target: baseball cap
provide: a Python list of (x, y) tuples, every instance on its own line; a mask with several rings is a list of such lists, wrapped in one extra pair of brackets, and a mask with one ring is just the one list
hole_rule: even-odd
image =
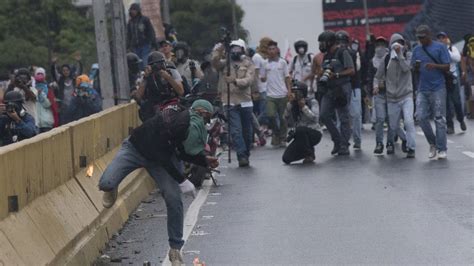
[(437, 38), (444, 37), (448, 37), (447, 33), (445, 32), (440, 32), (437, 34)]
[(430, 27), (427, 25), (421, 25), (416, 28), (416, 37), (419, 38), (424, 38), (430, 35), (431, 31)]

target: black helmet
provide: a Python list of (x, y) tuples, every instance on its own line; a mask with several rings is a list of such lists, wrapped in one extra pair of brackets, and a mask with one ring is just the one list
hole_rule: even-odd
[(130, 52), (128, 53), (127, 54), (127, 61), (128, 67), (139, 65), (142, 61), (138, 56), (137, 54)]
[(294, 45), (295, 50), (298, 50), (299, 47), (304, 47), (306, 50), (308, 47), (308, 43), (306, 41), (302, 40), (299, 40), (295, 42)]
[(152, 65), (156, 63), (163, 63), (165, 62), (165, 58), (163, 54), (162, 53), (157, 51), (152, 51), (148, 56), (148, 65)]
[(325, 31), (318, 36), (319, 47), (320, 51), (324, 53), (328, 51), (336, 42), (336, 36), (334, 32), (329, 30), (327, 31)]
[(18, 86), (23, 86), (28, 85), (31, 80), (31, 75), (29, 70), (25, 68), (21, 68), (16, 71), (15, 72), (15, 85)]
[(335, 33), (336, 37), (336, 41), (339, 45), (340, 43), (344, 44), (349, 44), (350, 39), (349, 35), (346, 31), (342, 30), (340, 30)]
[(15, 103), (20, 104), (24, 103), (25, 98), (24, 97), (20, 92), (16, 91), (10, 91), (6, 93), (4, 97), (4, 102), (7, 103)]

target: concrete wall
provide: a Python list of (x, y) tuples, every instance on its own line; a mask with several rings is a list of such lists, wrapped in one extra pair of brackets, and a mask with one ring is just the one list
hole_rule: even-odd
[[(129, 104), (114, 107), (92, 116), (56, 129), (50, 132), (16, 144), (0, 148), (0, 174), (0, 265), (87, 265), (95, 259), (108, 240), (122, 225), (128, 218), (129, 214), (155, 186), (144, 170), (137, 170), (127, 177), (120, 187), (117, 203), (112, 209), (103, 209), (101, 202), (102, 193), (97, 188), (98, 181), (107, 164), (111, 161), (123, 139), (127, 136), (130, 129), (138, 126), (137, 104)], [(8, 212), (9, 196), (17, 196), (19, 212)], [(95, 170), (91, 176), (86, 175), (86, 168), (92, 165)], [(85, 161), (87, 167), (80, 164)]]

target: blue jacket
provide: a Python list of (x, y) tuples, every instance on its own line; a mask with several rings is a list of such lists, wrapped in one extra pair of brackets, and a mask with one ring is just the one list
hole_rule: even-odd
[(0, 116), (0, 137), (2, 141), (2, 145), (6, 145), (26, 139), (33, 137), (37, 134), (37, 129), (34, 118), (30, 114), (26, 114), (19, 123), (14, 122), (11, 118), (6, 115)]
[(68, 107), (65, 111), (61, 118), (61, 124), (65, 124), (91, 115), (102, 111), (102, 100), (99, 94), (95, 90), (91, 89), (89, 91), (89, 96), (85, 97), (86, 96), (81, 96), (75, 95), (71, 101), (70, 105)]

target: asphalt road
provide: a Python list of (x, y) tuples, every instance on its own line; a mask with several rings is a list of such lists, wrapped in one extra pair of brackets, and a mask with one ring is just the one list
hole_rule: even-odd
[[(192, 265), (192, 260), (198, 257), (208, 265), (228, 265), (377, 264), (439, 264), (443, 265), (464, 264), (474, 264), (474, 138), (474, 121), (468, 121), (468, 133), (448, 136), (448, 160), (428, 161), (428, 146), (422, 134), (417, 134), (416, 159), (405, 159), (398, 144), (395, 155), (378, 157), (373, 156), (372, 152), (375, 145), (374, 133), (368, 129), (363, 132), (362, 151), (354, 152), (348, 157), (334, 157), (330, 155), (331, 144), (326, 132), (322, 142), (316, 148), (316, 163), (307, 165), (298, 164), (287, 166), (281, 162), (282, 149), (276, 149), (269, 146), (255, 149), (251, 157), (251, 167), (246, 169), (236, 168), (236, 160), (230, 165), (223, 159), (221, 163), (222, 174), (217, 177), (221, 185), (212, 188), (200, 210), (197, 222), (183, 249), (186, 265)], [(157, 235), (150, 233), (144, 239), (124, 252), (109, 248), (106, 252), (118, 251), (113, 256), (129, 256), (121, 264), (139, 264), (146, 260), (158, 265), (166, 255), (165, 219), (146, 219), (148, 224), (135, 220), (125, 227), (118, 239), (133, 239), (145, 232), (161, 232)], [(140, 211), (162, 205), (158, 196), (155, 203), (139, 207)], [(161, 243), (157, 249), (157, 241)]]

